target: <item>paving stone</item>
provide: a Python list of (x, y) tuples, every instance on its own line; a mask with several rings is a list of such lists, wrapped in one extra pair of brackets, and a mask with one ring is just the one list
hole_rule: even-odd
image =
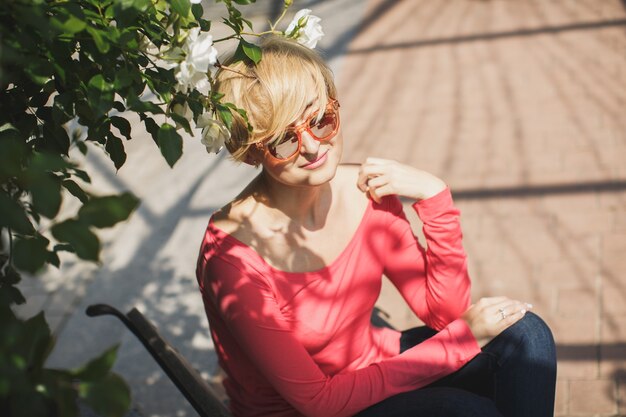
[(626, 378), (620, 378), (622, 379), (618, 379), (618, 409), (619, 407), (618, 413), (626, 415)]
[(626, 379), (626, 341), (619, 341), (621, 342), (609, 343), (602, 343), (599, 348), (600, 356), (599, 372), (601, 377), (617, 379), (619, 378)]
[(626, 317), (626, 283), (616, 278), (618, 277), (610, 277), (604, 276), (602, 284), (602, 312), (610, 317), (619, 316)]
[(581, 262), (579, 257), (573, 257), (570, 259), (564, 259), (553, 261), (542, 262), (536, 270), (535, 276), (538, 282), (545, 288), (556, 287), (558, 290), (563, 288), (574, 289), (580, 288), (583, 285), (590, 289), (593, 287), (600, 269), (599, 262), (594, 262), (587, 257), (586, 262)]
[(626, 232), (626, 193), (622, 193), (620, 196), (619, 194), (615, 197), (622, 197), (618, 201), (615, 207), (612, 207), (614, 216), (614, 230), (617, 232)]
[(597, 193), (586, 193), (584, 194), (558, 195), (544, 197), (542, 204), (545, 208), (551, 212), (557, 213), (564, 212), (580, 212), (593, 211), (597, 209), (599, 205)]
[(617, 283), (622, 283), (626, 282), (626, 258), (623, 252), (613, 251), (615, 252), (604, 252), (602, 258), (602, 274), (605, 278), (604, 281), (618, 285)]
[(599, 298), (596, 289), (592, 287), (591, 288), (561, 289), (558, 293), (558, 314), (564, 317), (579, 317), (596, 316), (599, 312)]
[(589, 359), (587, 358), (596, 356), (597, 347), (584, 347), (582, 355), (586, 359), (578, 360), (564, 360), (558, 359), (558, 374), (560, 379), (569, 380), (592, 379), (597, 378), (600, 374), (598, 360), (596, 359)]
[(614, 415), (617, 411), (616, 384), (614, 380), (609, 380), (604, 379), (600, 380), (573, 380), (569, 382), (569, 414), (573, 416), (596, 414), (599, 415)]
[(560, 317), (553, 317), (551, 320), (553, 333), (557, 344), (574, 345), (582, 344), (585, 345), (598, 343), (599, 337), (599, 320), (595, 317), (578, 317), (574, 318)]
[(605, 254), (612, 255), (617, 255), (626, 253), (626, 233), (613, 233), (604, 235), (604, 245), (603, 249)]
[(601, 343), (613, 343), (626, 342), (626, 316), (622, 315), (608, 315), (603, 318), (601, 329)]
[(593, 235), (610, 232), (614, 229), (614, 219), (612, 215), (604, 210), (599, 209), (594, 212), (581, 213), (579, 212), (568, 212), (560, 213), (556, 216), (556, 220), (559, 226), (567, 228), (574, 236)]
[(555, 407), (554, 412), (555, 416), (564, 416), (567, 414), (568, 402), (568, 381), (564, 380), (557, 380), (556, 386), (556, 390)]

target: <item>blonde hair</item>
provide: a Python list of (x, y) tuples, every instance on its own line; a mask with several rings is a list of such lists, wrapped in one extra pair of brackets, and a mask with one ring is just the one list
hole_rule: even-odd
[(278, 138), (285, 128), (302, 116), (313, 96), (316, 100), (312, 106), (312, 111), (324, 109), (330, 97), (336, 98), (336, 91), (331, 70), (317, 53), (292, 40), (277, 36), (264, 37), (259, 45), (262, 51), (262, 59), (257, 65), (247, 60), (233, 63), (233, 57), (226, 61), (224, 65), (231, 69), (220, 69), (216, 76), (216, 90), (225, 95), (222, 101), (232, 103), (246, 111), (249, 122), (253, 129), (250, 133), (245, 121), (238, 113), (233, 111), (233, 122), (231, 130), (231, 139), (225, 144), (235, 160), (249, 162), (249, 150), (255, 144)]

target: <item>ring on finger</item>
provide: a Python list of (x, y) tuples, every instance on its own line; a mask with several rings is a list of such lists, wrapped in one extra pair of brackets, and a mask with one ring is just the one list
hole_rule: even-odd
[(502, 320), (506, 319), (507, 315), (504, 309), (502, 308), (501, 308), (498, 310), (502, 318)]

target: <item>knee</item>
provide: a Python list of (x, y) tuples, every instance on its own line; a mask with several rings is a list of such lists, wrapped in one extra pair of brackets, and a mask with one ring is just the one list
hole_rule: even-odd
[(554, 339), (550, 329), (543, 319), (533, 312), (527, 312), (525, 315), (516, 325), (512, 326), (514, 331), (521, 332), (528, 341), (545, 346), (554, 346)]
[(524, 356), (533, 358), (543, 362), (556, 363), (556, 349), (554, 339), (551, 331), (548, 325), (536, 314), (528, 311), (522, 319), (506, 330), (507, 337), (511, 338), (518, 347), (518, 349)]

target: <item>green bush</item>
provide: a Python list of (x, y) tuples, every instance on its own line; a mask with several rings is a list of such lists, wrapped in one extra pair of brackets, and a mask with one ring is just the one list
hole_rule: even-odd
[[(203, 17), (203, 7), (188, 0), (5, 0), (0, 2), (0, 234), (0, 404), (3, 416), (76, 416), (78, 398), (104, 416), (122, 416), (130, 404), (129, 389), (121, 378), (110, 371), (117, 349), (112, 348), (80, 369), (58, 370), (44, 368), (45, 359), (54, 346), (54, 340), (42, 313), (26, 320), (16, 317), (11, 307), (25, 301), (17, 286), (21, 270), (35, 275), (47, 265), (60, 266), (59, 252), (69, 252), (84, 260), (98, 262), (101, 248), (95, 229), (110, 227), (128, 218), (140, 202), (129, 192), (113, 195), (95, 195), (89, 190), (90, 174), (78, 164), (76, 156), (101, 149), (119, 170), (126, 161), (125, 142), (133, 137), (133, 130), (126, 116), (136, 114), (169, 165), (173, 166), (182, 154), (181, 129), (192, 134), (192, 128), (207, 126), (199, 122), (208, 114), (213, 122), (228, 126), (234, 110), (245, 116), (245, 112), (221, 101), (222, 95), (212, 89), (212, 74), (207, 65), (214, 69), (221, 65), (212, 57), (212, 39), (208, 38), (211, 22)], [(227, 17), (222, 20), (233, 32), (226, 39), (239, 39), (238, 58), (258, 62), (261, 58), (260, 49), (243, 38), (245, 28), (253, 28), (236, 7), (255, 0), (222, 0)], [(75, 215), (60, 214), (62, 198), (77, 198), (80, 207)], [(289, 36), (296, 37), (304, 19)], [(205, 48), (194, 56), (194, 48), (199, 45)], [(292, 3), (287, 0), (284, 10)]]

